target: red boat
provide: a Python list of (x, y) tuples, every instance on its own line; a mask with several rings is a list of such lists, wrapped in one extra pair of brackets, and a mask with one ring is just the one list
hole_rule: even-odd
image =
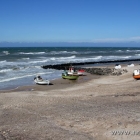
[(77, 70), (80, 72), (85, 72), (85, 70), (81, 69), (82, 70)]
[(140, 80), (140, 70), (134, 70), (133, 74), (133, 78), (138, 80), (139, 78)]
[(140, 75), (133, 75), (133, 78), (138, 80), (139, 78), (140, 80)]

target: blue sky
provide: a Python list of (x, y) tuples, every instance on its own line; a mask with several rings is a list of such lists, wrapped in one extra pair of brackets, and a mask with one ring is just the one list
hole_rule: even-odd
[(23, 43), (40, 42), (60, 42), (77, 43), (81, 42), (96, 43), (114, 43), (135, 42), (140, 43), (140, 7), (140, 0), (0, 0), (0, 42), (18, 42)]

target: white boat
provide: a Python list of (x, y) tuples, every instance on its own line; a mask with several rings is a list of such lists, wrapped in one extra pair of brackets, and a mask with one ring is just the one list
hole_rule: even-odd
[(116, 64), (115, 67), (115, 69), (121, 69), (121, 65), (120, 64)]
[(127, 65), (129, 67), (134, 67), (134, 64), (132, 63)]
[(34, 82), (37, 84), (42, 85), (49, 85), (50, 83), (50, 81), (49, 80), (45, 80), (40, 77), (42, 76), (37, 76), (34, 78)]

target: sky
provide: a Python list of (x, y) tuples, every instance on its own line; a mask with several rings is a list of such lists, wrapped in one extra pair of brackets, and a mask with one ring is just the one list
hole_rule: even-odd
[(86, 44), (100, 44), (117, 43), (121, 44), (130, 42), (131, 44), (135, 43), (140, 44), (140, 7), (140, 0), (0, 0), (0, 46), (4, 46), (7, 42), (9, 46), (15, 43), (20, 44), (22, 47), (22, 44), (33, 44), (55, 43), (55, 45), (63, 43), (70, 44), (82, 43)]

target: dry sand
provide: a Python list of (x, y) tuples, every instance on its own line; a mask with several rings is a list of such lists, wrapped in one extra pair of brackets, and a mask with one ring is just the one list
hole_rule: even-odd
[(76, 82), (62, 79), (58, 80), (52, 81), (53, 85), (47, 86), (39, 86), (35, 85), (26, 87), (21, 87), (15, 90), (3, 91), (0, 92), (0, 140), (129, 140), (140, 140), (140, 80), (134, 80), (132, 76), (133, 70), (140, 67), (138, 64), (137, 66), (128, 68), (129, 67), (122, 67), (128, 69), (128, 72), (120, 76), (96, 76), (88, 74), (82, 77)]

